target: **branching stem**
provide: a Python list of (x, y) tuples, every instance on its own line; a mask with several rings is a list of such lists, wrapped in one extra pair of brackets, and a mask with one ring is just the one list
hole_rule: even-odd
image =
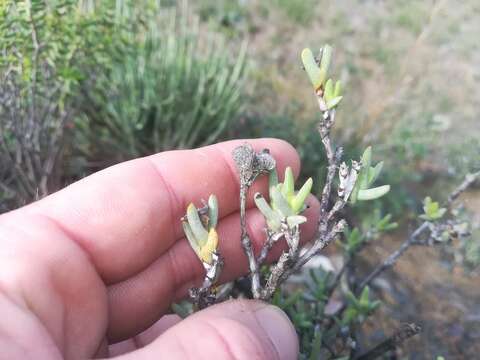
[(252, 285), (252, 293), (254, 298), (260, 298), (261, 293), (259, 266), (255, 258), (255, 257), (250, 238), (248, 234), (246, 220), (246, 199), (249, 187), (248, 184), (241, 182), (240, 189), (240, 215), (241, 237), (241, 241), (243, 249), (246, 255), (248, 260), (249, 270), (251, 275)]

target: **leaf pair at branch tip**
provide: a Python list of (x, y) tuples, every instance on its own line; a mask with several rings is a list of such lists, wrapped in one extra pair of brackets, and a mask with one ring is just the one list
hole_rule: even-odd
[(201, 215), (199, 211), (192, 202), (187, 206), (187, 214), (182, 220), (182, 224), (184, 232), (190, 245), (201, 261), (211, 265), (213, 260), (212, 255), (216, 252), (218, 245), (218, 235), (216, 229), (218, 218), (218, 202), (215, 195), (210, 195), (208, 202), (207, 216)]
[(420, 219), (421, 218), (428, 221), (435, 221), (441, 219), (445, 214), (447, 210), (446, 208), (441, 208), (438, 202), (433, 201), (430, 197), (426, 197), (424, 200), (423, 205), (424, 214), (420, 215)]
[(377, 199), (383, 196), (390, 191), (390, 185), (385, 185), (373, 188), (370, 188), (380, 175), (383, 167), (383, 162), (378, 163), (372, 167), (372, 149), (370, 145), (364, 152), (361, 159), (361, 168), (354, 188), (350, 198), (351, 203), (354, 204), (357, 200), (361, 201), (365, 201)]
[(306, 48), (302, 51), (301, 56), (302, 62), (316, 93), (321, 94), (328, 110), (335, 108), (343, 98), (341, 94), (342, 89), (340, 81), (337, 81), (334, 86), (333, 80), (328, 78), (328, 71), (330, 66), (332, 54), (332, 48), (327, 44), (320, 51), (321, 54), (320, 63), (318, 64), (311, 50)]
[(304, 216), (298, 215), (306, 208), (305, 201), (311, 191), (313, 182), (311, 178), (307, 180), (300, 190), (296, 192), (294, 188), (295, 182), (293, 172), (291, 168), (287, 167), (285, 171), (284, 183), (278, 183), (278, 176), (276, 170), (271, 170), (269, 178), (269, 186), (270, 204), (265, 200), (261, 194), (257, 193), (254, 198), (257, 208), (261, 211), (265, 218), (269, 229), (273, 231), (278, 231), (283, 221), (291, 228), (307, 221)]

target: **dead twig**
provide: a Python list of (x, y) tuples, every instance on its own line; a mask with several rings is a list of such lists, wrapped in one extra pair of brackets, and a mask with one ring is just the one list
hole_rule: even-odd
[[(390, 255), (369, 274), (361, 283), (357, 292), (361, 292), (365, 286), (369, 285), (373, 280), (386, 270), (394, 266), (397, 260), (413, 245), (427, 245), (432, 242), (426, 241), (418, 241), (424, 232), (429, 231), (428, 238), (432, 238), (434, 241), (438, 239), (444, 231), (455, 232), (455, 225), (449, 222), (445, 222), (433, 223), (429, 221), (424, 221), (401, 245), (399, 248)], [(446, 205), (449, 209), (453, 202), (458, 198), (460, 194), (467, 190), (480, 176), (480, 171), (473, 174), (467, 174), (461, 184), (451, 192), (447, 199)]]
[(247, 231), (246, 218), (246, 200), (249, 189), (255, 180), (259, 175), (267, 173), (274, 169), (277, 164), (267, 149), (257, 154), (249, 144), (246, 143), (234, 149), (233, 154), (233, 158), (236, 164), (240, 179), (240, 216), (241, 238), (241, 243), (248, 260), (248, 264), (252, 280), (252, 291), (254, 298), (260, 298), (261, 294), (261, 286), (260, 281), (259, 266), (255, 256), (250, 238)]
[(408, 323), (402, 325), (394, 334), (373, 348), (353, 359), (358, 360), (373, 360), (378, 358), (389, 351), (393, 351), (405, 341), (421, 332), (421, 327), (414, 323)]

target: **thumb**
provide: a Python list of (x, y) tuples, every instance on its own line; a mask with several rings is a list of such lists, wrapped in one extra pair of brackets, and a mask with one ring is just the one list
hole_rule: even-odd
[(169, 329), (153, 342), (144, 348), (123, 356), (123, 360), (135, 360), (159, 358), (178, 359), (233, 359), (298, 359), (298, 341), (295, 329), (283, 311), (276, 307), (262, 302), (251, 300), (232, 300), (210, 307), (191, 316)]

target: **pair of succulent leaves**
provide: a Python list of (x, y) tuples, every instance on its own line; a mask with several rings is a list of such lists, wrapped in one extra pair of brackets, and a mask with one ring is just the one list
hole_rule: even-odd
[(218, 221), (218, 201), (215, 195), (211, 194), (206, 205), (206, 206), (201, 209), (197, 209), (193, 203), (190, 203), (187, 208), (186, 216), (182, 220), (182, 224), (184, 232), (190, 245), (202, 262), (212, 266), (213, 260), (213, 255), (216, 251), (218, 246), (218, 235), (216, 229)]
[(318, 62), (311, 50), (307, 48), (302, 51), (301, 55), (302, 63), (313, 86), (316, 93), (321, 95), (326, 106), (326, 110), (330, 110), (336, 107), (343, 98), (341, 94), (342, 92), (340, 80), (335, 82), (335, 85), (332, 79), (328, 78), (328, 71), (330, 66), (332, 54), (332, 47), (326, 44), (321, 50), (321, 56)]
[(353, 205), (358, 200), (362, 201), (373, 200), (381, 197), (390, 191), (390, 185), (384, 185), (372, 188), (369, 187), (378, 179), (383, 167), (383, 160), (372, 167), (372, 148), (369, 146), (364, 152), (361, 158), (361, 167), (354, 187), (350, 197), (350, 201)]

